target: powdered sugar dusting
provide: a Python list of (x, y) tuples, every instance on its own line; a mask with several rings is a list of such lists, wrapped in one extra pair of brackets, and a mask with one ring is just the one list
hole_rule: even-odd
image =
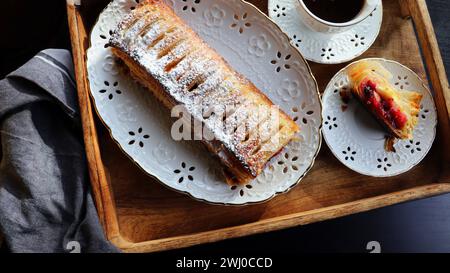
[[(255, 176), (261, 171), (263, 166), (272, 155), (282, 148), (278, 141), (274, 141), (273, 136), (281, 134), (278, 127), (273, 125), (271, 108), (273, 104), (260, 102), (255, 103), (254, 97), (245, 95), (240, 89), (249, 89), (250, 84), (237, 73), (228, 68), (225, 62), (220, 58), (185, 25), (174, 24), (173, 19), (166, 16), (160, 16), (158, 9), (150, 9), (145, 5), (141, 5), (121, 22), (113, 33), (110, 44), (128, 54), (138, 63), (153, 77), (160, 82), (166, 91), (177, 103), (182, 104), (195, 120), (202, 121), (204, 125), (224, 147), (229, 151)], [(169, 71), (168, 66), (175, 64)]]

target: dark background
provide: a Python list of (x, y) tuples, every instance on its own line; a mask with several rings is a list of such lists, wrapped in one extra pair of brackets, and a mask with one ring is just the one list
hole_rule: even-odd
[[(450, 252), (450, 194), (402, 204), (354, 215), (301, 227), (238, 239), (184, 249), (170, 252), (179, 255), (201, 255), (228, 254), (232, 255), (260, 253), (268, 255), (273, 254), (292, 254), (306, 252), (367, 252), (366, 245), (369, 241), (380, 241), (382, 252)], [(29, 0), (0, 0), (0, 79), (23, 64), (40, 50), (46, 48), (65, 48), (70, 49), (70, 45), (64, 0), (47, 0), (43, 1)], [(450, 71), (450, 2), (446, 0), (426, 0), (428, 5), (447, 71)], [(7, 250), (3, 245), (3, 252)]]

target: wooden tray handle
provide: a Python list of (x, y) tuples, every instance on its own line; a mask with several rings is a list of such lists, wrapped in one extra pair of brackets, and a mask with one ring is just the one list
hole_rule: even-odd
[[(438, 112), (439, 132), (441, 144), (444, 147), (450, 147), (450, 117), (450, 91), (449, 84), (445, 69), (440, 52), (435, 33), (427, 7), (425, 0), (399, 0), (403, 17), (411, 17), (415, 25), (418, 38), (423, 54), (426, 68), (428, 72), (430, 82), (434, 91), (435, 101)], [(450, 164), (450, 154), (447, 150), (443, 152), (443, 160)]]
[(107, 184), (106, 174), (102, 161), (95, 122), (90, 98), (88, 80), (87, 82), (86, 56), (81, 52), (86, 52), (89, 45), (89, 40), (87, 31), (83, 23), (78, 7), (71, 0), (72, 4), (67, 5), (68, 21), (69, 22), (72, 47), (79, 102), (79, 105), (84, 105), (87, 107), (80, 107), (86, 153), (89, 169), (89, 173), (90, 177), (98, 214), (108, 240), (119, 245), (122, 240), (120, 234), (117, 216), (115, 213), (114, 203), (112, 195)]

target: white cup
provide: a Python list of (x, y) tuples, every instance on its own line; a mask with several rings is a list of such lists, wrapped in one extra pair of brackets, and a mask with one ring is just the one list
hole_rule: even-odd
[(381, 0), (365, 0), (360, 12), (351, 20), (347, 22), (341, 23), (330, 22), (322, 19), (318, 17), (309, 10), (306, 6), (303, 0), (298, 0), (299, 4), (298, 9), (300, 16), (305, 24), (314, 31), (322, 32), (327, 33), (337, 33), (345, 31), (352, 27), (354, 25), (359, 23), (368, 17), (376, 8), (381, 2)]

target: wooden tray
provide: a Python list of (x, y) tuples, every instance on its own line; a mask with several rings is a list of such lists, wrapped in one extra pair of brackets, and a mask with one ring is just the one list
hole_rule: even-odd
[[(362, 57), (382, 57), (398, 61), (413, 69), (426, 81), (427, 70), (437, 106), (439, 122), (437, 139), (431, 151), (424, 161), (406, 174), (392, 178), (373, 178), (360, 175), (346, 168), (335, 158), (324, 144), (312, 170), (296, 188), (266, 203), (244, 207), (229, 207), (208, 205), (167, 189), (147, 176), (120, 151), (96, 116), (93, 110), (88, 88), (86, 65), (86, 51), (89, 45), (89, 32), (97, 17), (108, 1), (102, 0), (85, 0), (80, 7), (68, 3), (68, 14), (73, 50), (86, 149), (91, 181), (99, 216), (108, 239), (124, 251), (131, 252), (150, 252), (172, 249), (264, 232), (321, 221), (419, 198), (450, 192), (450, 94), (448, 82), (425, 1), (415, 0), (384, 1), (384, 21), (380, 35), (375, 44)], [(310, 64), (322, 91), (335, 73), (345, 65)], [(267, 12), (266, 0), (252, 0), (262, 11)], [(423, 62), (419, 46), (423, 49)]]

